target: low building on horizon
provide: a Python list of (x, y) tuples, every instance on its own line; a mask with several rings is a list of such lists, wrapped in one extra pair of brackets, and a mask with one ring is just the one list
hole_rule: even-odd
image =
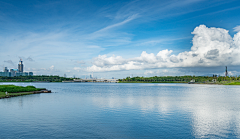
[(7, 77), (11, 77), (11, 72), (0, 72), (0, 76)]

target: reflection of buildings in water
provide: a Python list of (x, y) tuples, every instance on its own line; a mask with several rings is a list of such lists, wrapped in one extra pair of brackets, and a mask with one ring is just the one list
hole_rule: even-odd
[(24, 104), (25, 102), (25, 106), (30, 105), (34, 105), (34, 104), (36, 101), (37, 99), (38, 101), (41, 94), (33, 94), (31, 95), (26, 95), (15, 97), (14, 98), (14, 99), (18, 99), (18, 106), (22, 108), (24, 108)]
[(19, 97), (19, 99), (18, 103), (19, 107), (23, 108), (23, 102), (22, 97)]
[(125, 97), (114, 95), (116, 96), (111, 95), (111, 97), (99, 97), (93, 98), (93, 102), (98, 106), (113, 109), (120, 109), (123, 107), (127, 107), (137, 109), (144, 113), (148, 113), (150, 112), (157, 111), (162, 114), (174, 113), (175, 110), (185, 111), (191, 113), (192, 123), (190, 123), (192, 127), (194, 136), (198, 138), (207, 138), (218, 137), (222, 138), (227, 137), (228, 132), (234, 132), (238, 138), (240, 135), (240, 94), (235, 93), (238, 89), (227, 88), (224, 86), (217, 86), (202, 85), (204, 86), (187, 87), (183, 90), (181, 95), (175, 97), (166, 95), (162, 96), (129, 96)]

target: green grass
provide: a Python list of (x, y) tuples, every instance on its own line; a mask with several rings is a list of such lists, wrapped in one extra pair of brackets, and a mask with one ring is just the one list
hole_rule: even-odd
[(0, 97), (5, 97), (5, 92), (0, 92)]
[(233, 82), (225, 84), (226, 85), (240, 85), (240, 82)]
[(20, 95), (24, 95), (33, 94), (33, 92), (25, 92), (21, 93), (9, 93), (9, 95), (20, 96)]
[(29, 86), (23, 87), (23, 86), (7, 85), (0, 85), (0, 97), (6, 97), (5, 91), (6, 92), (8, 92), (8, 96), (17, 96), (26, 95), (33, 94), (33, 91), (38, 91), (46, 89), (44, 88), (37, 88), (33, 86)]
[(0, 85), (0, 92), (5, 92), (3, 93), (8, 92), (9, 93), (24, 92), (39, 91), (42, 89), (38, 88), (37, 88), (33, 86), (28, 86), (24, 87), (22, 86), (8, 85)]

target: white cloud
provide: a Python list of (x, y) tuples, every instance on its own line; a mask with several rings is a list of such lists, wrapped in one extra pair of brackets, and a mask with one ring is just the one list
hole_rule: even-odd
[(48, 69), (53, 70), (54, 69), (54, 65), (53, 65)]
[(75, 61), (79, 64), (85, 64), (85, 62), (81, 60), (82, 61)]
[(236, 33), (233, 38), (229, 35), (228, 30), (213, 27), (209, 28), (204, 25), (199, 25), (201, 26), (196, 27), (192, 33), (194, 36), (192, 40), (193, 45), (189, 51), (182, 52), (176, 55), (171, 54), (174, 51), (168, 49), (160, 51), (157, 55), (151, 53), (149, 54), (145, 51), (143, 51), (140, 57), (131, 58), (129, 59), (125, 59), (120, 56), (112, 56), (108, 57), (105, 55), (100, 55), (93, 59), (92, 65), (91, 67), (87, 67), (87, 71), (101, 72), (106, 71), (130, 70), (145, 69), (151, 69), (167, 67), (212, 67), (226, 65), (226, 64), (231, 65), (240, 65), (240, 55), (239, 57), (240, 49), (240, 32)]
[(184, 73), (180, 71), (177, 69), (174, 70), (170, 69), (160, 69), (156, 70), (155, 69), (151, 70), (145, 70), (144, 75), (149, 76), (160, 76), (158, 75), (167, 76), (172, 76), (184, 74)]
[(151, 70), (147, 70), (143, 73), (146, 75), (155, 73), (155, 72)]
[(80, 67), (74, 67), (73, 69), (79, 72), (81, 69)]
[(233, 28), (235, 30), (233, 31), (239, 32), (240, 30), (240, 25), (237, 26)]
[(167, 50), (163, 50), (158, 53), (157, 56), (161, 57), (163, 61), (167, 61), (166, 60), (173, 51), (171, 50), (165, 49)]
[(95, 32), (95, 33), (98, 32), (102, 32), (116, 27), (121, 26), (131, 21), (132, 20), (136, 19), (138, 16), (138, 14), (134, 14), (128, 17), (128, 18), (121, 22), (111, 25), (108, 26), (102, 29)]
[(48, 68), (26, 68), (27, 73), (28, 72), (32, 71), (30, 72), (37, 72), (38, 73), (40, 71), (45, 71), (46, 73), (49, 72), (53, 72), (51, 71), (56, 72), (60, 72), (60, 70), (56, 69), (54, 65), (53, 65)]

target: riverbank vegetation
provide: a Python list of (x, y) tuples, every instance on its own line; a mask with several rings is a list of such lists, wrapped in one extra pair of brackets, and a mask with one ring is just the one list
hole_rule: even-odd
[(0, 85), (0, 92), (6, 92), (10, 93), (23, 92), (38, 91), (42, 90), (40, 89), (42, 88), (37, 88), (33, 86), (25, 86), (27, 87), (22, 86), (8, 85)]
[[(27, 87), (22, 86), (8, 85), (0, 85), (0, 98), (2, 98), (10, 96), (10, 97), (23, 95), (34, 94), (34, 90), (35, 91), (47, 90), (44, 88), (37, 88), (33, 86), (25, 86)], [(6, 93), (7, 91), (7, 95)]]
[(220, 76), (218, 77), (215, 75), (211, 76), (213, 77), (205, 76), (163, 76), (145, 77), (128, 77), (123, 79), (119, 79), (119, 82), (122, 83), (187, 83), (192, 82), (190, 83), (207, 84), (217, 84), (236, 85), (240, 85), (240, 76), (238, 76), (232, 77), (234, 76), (228, 77), (229, 76), (225, 77)]
[(68, 78), (56, 76), (40, 75), (42, 76), (38, 75), (40, 76), (26, 76), (10, 77), (6, 77), (0, 76), (0, 82), (56, 82), (69, 81), (73, 81), (74, 78)]

